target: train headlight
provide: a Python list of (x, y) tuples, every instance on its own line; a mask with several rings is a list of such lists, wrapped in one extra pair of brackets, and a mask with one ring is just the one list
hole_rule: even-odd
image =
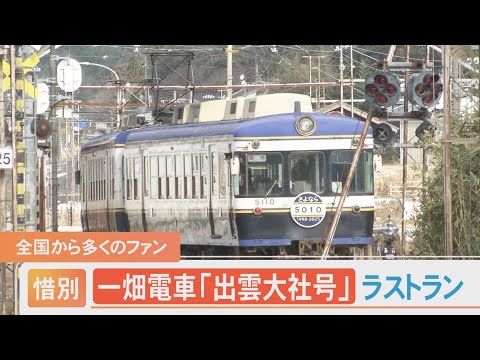
[(359, 205), (356, 205), (352, 206), (352, 212), (355, 214), (359, 214), (361, 211), (361, 207)]
[(252, 142), (252, 146), (254, 149), (258, 149), (260, 146), (260, 142), (259, 140), (255, 140)]
[(316, 128), (316, 123), (315, 119), (309, 116), (302, 116), (296, 120), (295, 125), (296, 130), (300, 135), (305, 136), (311, 135), (315, 130)]

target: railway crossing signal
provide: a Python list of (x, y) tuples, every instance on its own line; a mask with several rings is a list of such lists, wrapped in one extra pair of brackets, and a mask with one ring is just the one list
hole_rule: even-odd
[(424, 72), (413, 75), (409, 83), (407, 92), (409, 101), (420, 108), (428, 109), (438, 103), (443, 92), (443, 84), (440, 75), (431, 71), (424, 71)]
[(396, 104), (399, 101), (401, 93), (400, 83), (397, 76), (392, 73), (384, 71), (374, 71), (367, 76), (365, 80), (365, 98), (366, 102), (372, 105), (376, 109), (385, 109)]
[[(36, 125), (35, 132), (38, 139), (44, 139), (48, 138), (51, 134), (52, 131), (50, 123), (43, 115), (39, 115), (36, 120)], [(33, 121), (32, 123), (32, 129), (33, 127)]]

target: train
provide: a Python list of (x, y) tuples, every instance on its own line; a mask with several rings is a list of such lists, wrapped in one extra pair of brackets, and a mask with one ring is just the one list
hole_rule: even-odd
[[(344, 182), (365, 123), (354, 118), (320, 113), (312, 110), (310, 99), (307, 95), (280, 93), (184, 104), (175, 108), (170, 121), (162, 124), (145, 124), (123, 128), (88, 141), (81, 146), (78, 180), (81, 192), (81, 219), (83, 231), (134, 232), (180, 232), (182, 255), (298, 255), (321, 254), (329, 227), (338, 205)], [(369, 128), (332, 243), (332, 251), (346, 247), (371, 245), (373, 241), (374, 203), (373, 168), (374, 138)]]

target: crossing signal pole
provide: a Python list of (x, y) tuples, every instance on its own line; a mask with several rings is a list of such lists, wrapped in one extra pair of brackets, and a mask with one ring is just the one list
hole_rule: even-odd
[(55, 88), (57, 80), (56, 75), (57, 69), (55, 53), (55, 45), (51, 45), (50, 50), (50, 100), (49, 119), (48, 119), (53, 130), (51, 137), (51, 210), (51, 226), (52, 232), (58, 232), (58, 214), (57, 205), (58, 193), (57, 195), (58, 187), (57, 171), (58, 161), (58, 128), (56, 122), (55, 101), (56, 103)]
[[(408, 120), (422, 120), (423, 122), (416, 129), (415, 134), (420, 140), (428, 130), (433, 127), (429, 121), (431, 114), (429, 110), (435, 106), (439, 101), (443, 91), (443, 87), (441, 75), (433, 71), (433, 64), (429, 60), (427, 47), (425, 59), (422, 61), (409, 61), (409, 46), (407, 45), (405, 49), (405, 62), (396, 62), (392, 61), (396, 45), (392, 45), (387, 59), (383, 62), (378, 63), (377, 67), (383, 70), (394, 71), (405, 71), (405, 76), (404, 113), (398, 112), (388, 114), (388, 120), (399, 120), (403, 122), (403, 143), (398, 146), (402, 148), (402, 164), (403, 168), (402, 177), (402, 208), (403, 212), (402, 217), (402, 250), (405, 251), (406, 234), (405, 215), (405, 193), (407, 177)], [(409, 102), (419, 110), (408, 111), (408, 104)], [(411, 71), (413, 74), (410, 80), (409, 77)], [(424, 147), (424, 160), (426, 150)]]

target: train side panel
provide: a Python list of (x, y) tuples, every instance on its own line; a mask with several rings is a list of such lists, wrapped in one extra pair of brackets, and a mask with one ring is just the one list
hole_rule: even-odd
[(135, 142), (127, 143), (124, 162), (125, 168), (125, 180), (126, 208), (131, 231), (148, 231), (152, 232), (171, 231), (180, 231), (182, 245), (234, 246), (239, 245), (232, 232), (231, 201), (230, 162), (226, 155), (230, 153), (229, 139), (224, 138), (208, 138), (204, 139), (184, 139), (180, 141), (155, 141), (140, 143)]

